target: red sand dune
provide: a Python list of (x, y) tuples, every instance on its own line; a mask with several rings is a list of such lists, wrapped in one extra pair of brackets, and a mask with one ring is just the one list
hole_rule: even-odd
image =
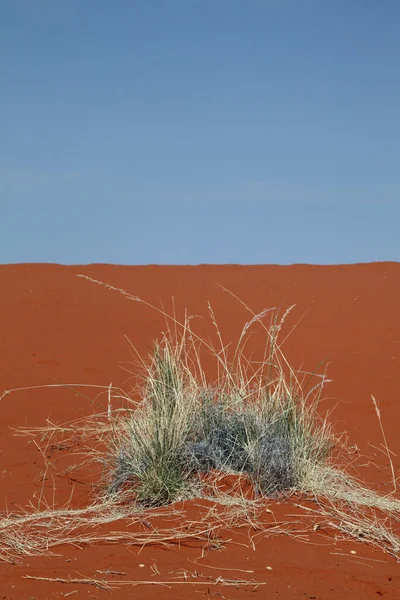
[[(242, 306), (217, 284), (228, 288), (256, 312), (266, 307), (298, 305), (290, 316), (288, 326), (303, 317), (285, 345), (287, 357), (293, 366), (311, 369), (327, 357), (330, 363), (327, 406), (335, 407), (333, 418), (340, 430), (347, 429), (352, 442), (375, 459), (376, 465), (362, 471), (368, 482), (389, 491), (391, 476), (386, 456), (375, 448), (383, 442), (370, 394), (379, 399), (388, 445), (397, 456), (400, 452), (399, 415), (400, 263), (383, 263), (346, 266), (266, 266), (130, 267), (99, 265), (67, 267), (49, 264), (0, 266), (2, 293), (0, 297), (0, 391), (55, 382), (127, 385), (128, 374), (120, 367), (131, 359), (127, 335), (144, 357), (164, 327), (163, 317), (141, 304), (133, 302), (116, 293), (76, 277), (79, 272), (114, 285), (159, 306), (160, 299), (168, 311), (174, 296), (177, 311), (207, 315), (207, 301), (211, 302), (226, 341), (235, 339), (248, 316)], [(0, 599), (107, 597), (108, 592), (83, 584), (66, 584), (25, 579), (25, 575), (55, 578), (96, 577), (96, 570), (124, 572), (127, 580), (172, 580), (181, 569), (201, 571), (204, 575), (254, 579), (267, 585), (240, 589), (234, 587), (178, 585), (169, 588), (156, 586), (125, 587), (113, 593), (117, 598), (253, 598), (316, 599), (400, 597), (400, 567), (391, 557), (360, 543), (326, 540), (316, 534), (306, 543), (284, 536), (260, 538), (254, 549), (239, 544), (227, 545), (225, 550), (209, 552), (201, 559), (199, 548), (145, 547), (140, 553), (137, 547), (99, 545), (80, 549), (64, 546), (57, 549), (58, 557), (28, 557), (15, 564), (0, 564)], [(39, 476), (44, 464), (38, 448), (26, 438), (14, 436), (13, 428), (23, 425), (41, 426), (49, 416), (56, 423), (72, 420), (93, 410), (88, 401), (67, 389), (54, 388), (15, 392), (0, 401), (0, 501), (3, 511), (25, 507), (40, 487)], [(57, 499), (69, 496), (73, 485), (76, 502), (84, 503), (90, 500), (90, 486), (87, 481), (72, 481), (56, 477)], [(275, 504), (274, 509), (279, 519), (297, 512), (290, 503)], [(246, 540), (237, 531), (230, 536), (239, 543)], [(161, 575), (155, 578), (149, 566), (155, 563)], [(395, 455), (393, 464), (398, 473), (399, 459)], [(209, 321), (198, 324), (206, 332)], [(53, 484), (48, 482), (50, 498)], [(251, 340), (260, 345), (256, 335)]]

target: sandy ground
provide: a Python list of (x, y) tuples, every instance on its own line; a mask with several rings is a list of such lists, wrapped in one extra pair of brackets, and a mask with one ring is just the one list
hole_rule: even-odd
[[(28, 265), (0, 266), (2, 289), (0, 300), (0, 390), (60, 382), (129, 386), (129, 376), (123, 368), (132, 360), (128, 337), (144, 357), (151, 351), (152, 343), (166, 326), (162, 317), (142, 304), (132, 302), (119, 294), (76, 277), (79, 272), (100, 279), (171, 311), (173, 296), (177, 313), (181, 315), (186, 307), (191, 313), (206, 317), (207, 301), (211, 302), (226, 341), (235, 340), (248, 315), (242, 306), (219, 286), (228, 288), (256, 312), (266, 307), (296, 305), (286, 327), (300, 321), (285, 344), (286, 354), (293, 366), (312, 370), (323, 358), (329, 361), (326, 407), (334, 408), (333, 418), (339, 430), (347, 429), (352, 443), (373, 458), (374, 465), (365, 466), (361, 475), (371, 484), (389, 492), (391, 476), (387, 458), (378, 448), (383, 441), (370, 394), (379, 399), (388, 445), (397, 456), (400, 452), (399, 413), (400, 266), (396, 262), (336, 267), (304, 266), (270, 266), (128, 267), (101, 265), (84, 266)], [(254, 549), (245, 544), (247, 537), (241, 532), (226, 532), (232, 540), (224, 549), (202, 553), (201, 547), (130, 547), (115, 545), (57, 548), (57, 556), (20, 559), (16, 564), (0, 564), (0, 599), (77, 598), (106, 598), (110, 593), (88, 584), (58, 583), (26, 579), (25, 576), (56, 578), (102, 578), (98, 571), (116, 571), (124, 575), (109, 575), (109, 579), (172, 581), (182, 569), (212, 577), (243, 578), (266, 583), (257, 588), (253, 585), (238, 589), (219, 585), (127, 586), (112, 593), (116, 598), (248, 598), (316, 599), (400, 597), (400, 567), (392, 558), (367, 546), (315, 534), (303, 542), (284, 535), (260, 538)], [(90, 401), (67, 389), (54, 388), (16, 392), (3, 398), (0, 404), (0, 502), (2, 511), (24, 508), (39, 491), (43, 460), (38, 448), (27, 438), (15, 436), (13, 427), (43, 425), (48, 417), (54, 422), (73, 420), (94, 410)], [(63, 502), (73, 492), (74, 503), (83, 505), (91, 500), (91, 481), (57, 477), (44, 486), (49, 499), (56, 488), (56, 502)], [(297, 511), (291, 503), (271, 504), (276, 519), (289, 519)], [(199, 318), (199, 330), (205, 333), (210, 329), (208, 320)], [(261, 349), (262, 337), (253, 336), (254, 350)], [(199, 510), (193, 503), (187, 509), (191, 516)], [(394, 455), (394, 467), (399, 471), (399, 459)], [(151, 566), (155, 564), (160, 574), (155, 576)], [(56, 459), (56, 449), (49, 456)]]

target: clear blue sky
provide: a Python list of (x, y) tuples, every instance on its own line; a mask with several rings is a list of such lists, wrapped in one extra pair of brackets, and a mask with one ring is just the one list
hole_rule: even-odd
[(0, 0), (0, 262), (120, 263), (124, 264), (269, 263), (344, 263), (400, 259), (400, 0)]

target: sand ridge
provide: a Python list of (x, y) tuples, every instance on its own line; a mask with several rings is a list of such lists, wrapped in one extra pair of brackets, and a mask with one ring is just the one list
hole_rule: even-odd
[[(0, 389), (5, 389), (61, 382), (129, 386), (129, 375), (122, 369), (131, 359), (127, 335), (144, 356), (165, 326), (163, 318), (146, 307), (76, 277), (79, 272), (108, 283), (169, 309), (174, 296), (176, 310), (200, 315), (199, 328), (206, 327), (207, 300), (212, 304), (224, 337), (237, 337), (247, 316), (242, 306), (220, 287), (230, 289), (255, 311), (268, 307), (296, 305), (288, 327), (301, 320), (286, 342), (286, 353), (292, 364), (312, 370), (323, 358), (329, 360), (329, 404), (335, 407), (334, 418), (339, 428), (348, 430), (352, 442), (375, 457), (378, 466), (366, 467), (362, 475), (373, 484), (390, 484), (390, 471), (384, 453), (374, 449), (383, 442), (370, 394), (379, 399), (385, 431), (397, 471), (399, 467), (398, 408), (400, 265), (394, 262), (339, 266), (225, 266), (171, 267), (158, 266), (138, 267), (104, 265), (70, 266), (40, 264), (1, 265), (0, 269), (4, 292), (1, 296)], [(283, 536), (266, 538), (253, 549), (241, 546), (241, 533), (232, 533), (237, 544), (208, 554), (202, 560), (199, 548), (145, 548), (139, 556), (137, 547), (88, 546), (81, 550), (63, 546), (56, 551), (61, 556), (28, 558), (16, 565), (0, 565), (3, 598), (61, 597), (76, 590), (76, 597), (100, 597), (108, 592), (85, 584), (41, 582), (22, 578), (26, 575), (63, 578), (95, 575), (96, 570), (123, 572), (129, 580), (153, 578), (150, 566), (155, 563), (162, 576), (170, 580), (180, 569), (197, 570), (192, 561), (198, 561), (210, 577), (231, 567), (248, 571), (249, 578), (268, 583), (259, 589), (206, 586), (191, 589), (151, 587), (124, 588), (115, 593), (119, 599), (137, 596), (183, 598), (195, 591), (208, 597), (220, 592), (227, 598), (245, 597), (250, 594), (261, 597), (302, 598), (353, 598), (382, 596), (395, 599), (400, 579), (399, 566), (387, 556), (359, 544), (341, 542), (321, 548), (319, 537), (306, 544)], [(3, 398), (0, 405), (1, 463), (0, 498), (3, 511), (26, 505), (41, 487), (40, 476), (44, 464), (38, 450), (28, 439), (15, 436), (12, 427), (40, 425), (49, 417), (56, 422), (69, 421), (91, 412), (90, 402), (64, 388), (21, 391)], [(69, 497), (73, 484), (75, 501), (82, 506), (90, 499), (91, 487), (89, 481), (73, 482), (60, 478), (56, 483), (58, 498)], [(277, 505), (274, 510), (278, 519), (295, 512), (292, 506)], [(263, 342), (254, 337), (255, 348)], [(244, 573), (225, 571), (238, 577)], [(190, 505), (192, 516), (198, 508)]]

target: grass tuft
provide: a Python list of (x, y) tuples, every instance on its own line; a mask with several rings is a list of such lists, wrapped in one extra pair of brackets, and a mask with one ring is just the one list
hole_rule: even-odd
[[(324, 380), (322, 375), (307, 397), (298, 377), (285, 361), (277, 338), (284, 320), (273, 310), (254, 315), (244, 327), (235, 350), (229, 356), (218, 328), (217, 335), (222, 349), (216, 349), (196, 335), (188, 318), (179, 328), (169, 329), (157, 345), (145, 368), (138, 391), (141, 400), (137, 408), (113, 428), (113, 436), (107, 442), (110, 449), (108, 467), (110, 478), (108, 489), (110, 493), (130, 489), (135, 500), (149, 506), (156, 506), (200, 495), (202, 474), (215, 470), (225, 473), (246, 474), (253, 483), (256, 495), (273, 497), (287, 491), (303, 489), (315, 469), (325, 464), (335, 443), (327, 422), (321, 418), (317, 410)], [(262, 324), (266, 337), (266, 346), (263, 362), (255, 363), (245, 356), (244, 349), (251, 327)], [(218, 377), (212, 381), (208, 380), (201, 361), (204, 352), (211, 354), (216, 362)], [(266, 316), (271, 319), (268, 327), (263, 323)], [(212, 321), (216, 328), (215, 315), (211, 312)]]

